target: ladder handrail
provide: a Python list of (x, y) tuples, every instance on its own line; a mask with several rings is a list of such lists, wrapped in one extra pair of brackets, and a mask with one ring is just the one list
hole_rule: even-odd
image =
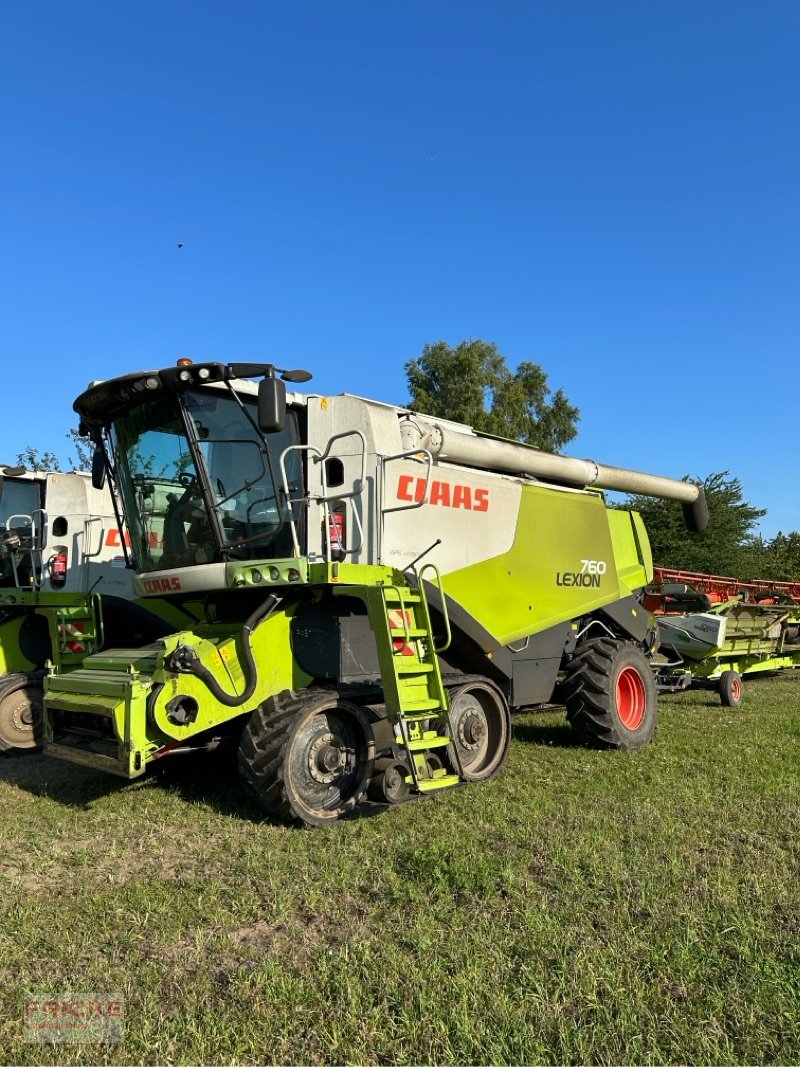
[[(17, 563), (18, 555), (20, 559), (26, 555), (30, 557), (32, 578), (31, 583), (35, 589), (40, 589), (44, 574), (43, 557), (43, 535), (48, 523), (47, 512), (42, 508), (33, 509), (30, 514), (18, 513), (10, 515), (6, 521), (5, 526), (6, 531), (28, 527), (31, 531), (31, 546), (21, 547), (18, 552), (12, 549), (9, 553), (14, 574), (15, 588), (22, 588), (20, 581)], [(41, 516), (41, 521), (38, 527), (36, 520), (36, 516)], [(15, 520), (20, 520), (15, 528), (12, 524)]]
[[(437, 654), (445, 651), (450, 647), (452, 640), (452, 633), (446, 599), (443, 589), (441, 575), (436, 564), (428, 561), (418, 572), (419, 587), (426, 616), (426, 620), (433, 644), (433, 651)], [(436, 578), (433, 584), (440, 590), (442, 603), (441, 610), (446, 632), (444, 645), (437, 646), (434, 640), (427, 595), (424, 589), (424, 574), (427, 569), (432, 570)]]
[[(286, 458), (290, 452), (306, 452), (317, 463), (322, 464), (321, 475), (323, 494), (314, 496), (315, 500), (323, 506), (325, 537), (328, 559), (331, 555), (330, 529), (332, 512), (330, 506), (331, 502), (350, 501), (349, 514), (353, 516), (355, 526), (358, 532), (358, 539), (352, 548), (344, 549), (346, 555), (355, 555), (362, 549), (364, 538), (363, 527), (360, 515), (354, 501), (362, 496), (366, 480), (366, 439), (362, 430), (354, 429), (337, 434), (329, 438), (324, 452), (312, 445), (290, 445), (281, 454), (279, 462), (282, 481), (280, 488), (289, 507), (289, 520), (295, 557), (300, 555), (300, 548), (291, 503), (304, 503), (307, 509), (311, 498), (307, 491), (305, 497), (292, 500), (286, 470)], [(358, 437), (362, 446), (360, 454), (360, 472), (352, 490), (339, 492), (330, 496), (330, 488), (327, 484), (327, 475), (324, 463), (329, 457), (334, 442), (351, 436)]]
[(99, 593), (90, 593), (90, 609), (92, 613), (94, 621), (95, 636), (95, 651), (99, 651), (104, 646), (104, 623), (102, 609), (102, 599)]

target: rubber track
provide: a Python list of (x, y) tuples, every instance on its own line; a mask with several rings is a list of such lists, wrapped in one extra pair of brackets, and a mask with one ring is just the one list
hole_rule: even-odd
[(284, 822), (302, 821), (292, 807), (286, 794), (283, 779), (283, 754), (287, 744), (289, 731), (301, 710), (308, 701), (308, 696), (299, 698), (287, 690), (275, 697), (271, 697), (253, 711), (244, 729), (238, 752), (238, 767), (241, 780), (248, 795), (272, 815)]
[[(284, 783), (284, 756), (289, 740), (289, 733), (298, 716), (312, 704), (335, 695), (325, 691), (297, 695), (288, 690), (269, 699), (253, 711), (243, 731), (238, 753), (238, 766), (240, 778), (248, 795), (271, 815), (283, 822), (292, 824), (308, 822), (294, 808), (287, 794)], [(353, 809), (362, 797), (358, 796), (350, 799), (339, 811), (343, 813)]]
[(590, 641), (576, 652), (570, 665), (565, 683), (565, 700), (568, 721), (582, 742), (605, 749), (620, 749), (623, 745), (612, 712), (612, 698), (610, 677), (615, 656), (624, 643), (605, 638)]

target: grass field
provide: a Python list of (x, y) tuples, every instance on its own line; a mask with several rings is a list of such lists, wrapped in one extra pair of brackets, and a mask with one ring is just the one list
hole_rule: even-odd
[[(560, 710), (518, 717), (509, 761), (498, 780), (337, 824), (329, 830), (292, 830), (263, 821), (220, 761), (186, 762), (165, 778), (126, 783), (38, 756), (0, 758), (0, 1063), (799, 1063), (800, 1051), (800, 673), (748, 683), (745, 706), (733, 711), (702, 691), (664, 698), (656, 743), (638, 753), (599, 753), (575, 747)], [(126, 1032), (121, 1044), (40, 1046), (25, 1042), (20, 1019), (26, 994), (102, 993), (126, 999)]]

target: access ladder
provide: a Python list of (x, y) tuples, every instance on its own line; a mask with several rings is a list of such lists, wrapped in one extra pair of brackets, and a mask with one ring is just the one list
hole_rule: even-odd
[(364, 590), (371, 627), (376, 637), (387, 715), (394, 728), (397, 747), (406, 754), (410, 773), (407, 783), (416, 792), (425, 793), (455, 786), (462, 781), (461, 775), (429, 762), (428, 753), (447, 748), (458, 763), (458, 753), (452, 737), (448, 713), (448, 696), (442, 680), (426, 594), (421, 580), (417, 586), (381, 585)]

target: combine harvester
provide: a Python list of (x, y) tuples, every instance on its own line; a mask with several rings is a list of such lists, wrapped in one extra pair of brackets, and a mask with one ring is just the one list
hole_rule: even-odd
[(708, 518), (702, 489), (690, 483), (544, 453), (526, 446), (476, 433), (471, 428), (354, 396), (287, 395), (284, 382), (308, 382), (305, 371), (281, 371), (270, 364), (180, 363), (176, 366), (95, 383), (74, 403), (84, 430), (95, 443), (94, 485), (111, 477), (124, 509), (137, 596), (168, 603), (185, 614), (175, 632), (145, 644), (127, 643), (88, 655), (76, 670), (48, 675), (45, 687), (45, 752), (133, 779), (164, 758), (228, 741), (238, 745), (240, 774), (248, 790), (274, 818), (325, 826), (355, 808), (366, 793), (387, 803), (493, 777), (504, 763), (510, 739), (510, 709), (540, 705), (563, 693), (569, 722), (581, 739), (607, 748), (638, 749), (653, 737), (658, 709), (650, 653), (656, 642), (655, 621), (640, 599), (653, 574), (648, 537), (638, 514), (606, 507), (601, 488), (679, 500), (692, 528), (702, 529)]
[(724, 706), (739, 706), (744, 696), (742, 678), (800, 667), (800, 583), (742, 580), (656, 567), (653, 585), (649, 586), (643, 603), (657, 615), (660, 647), (654, 662), (658, 666), (657, 681), (662, 691), (678, 691), (692, 686), (716, 689)]

